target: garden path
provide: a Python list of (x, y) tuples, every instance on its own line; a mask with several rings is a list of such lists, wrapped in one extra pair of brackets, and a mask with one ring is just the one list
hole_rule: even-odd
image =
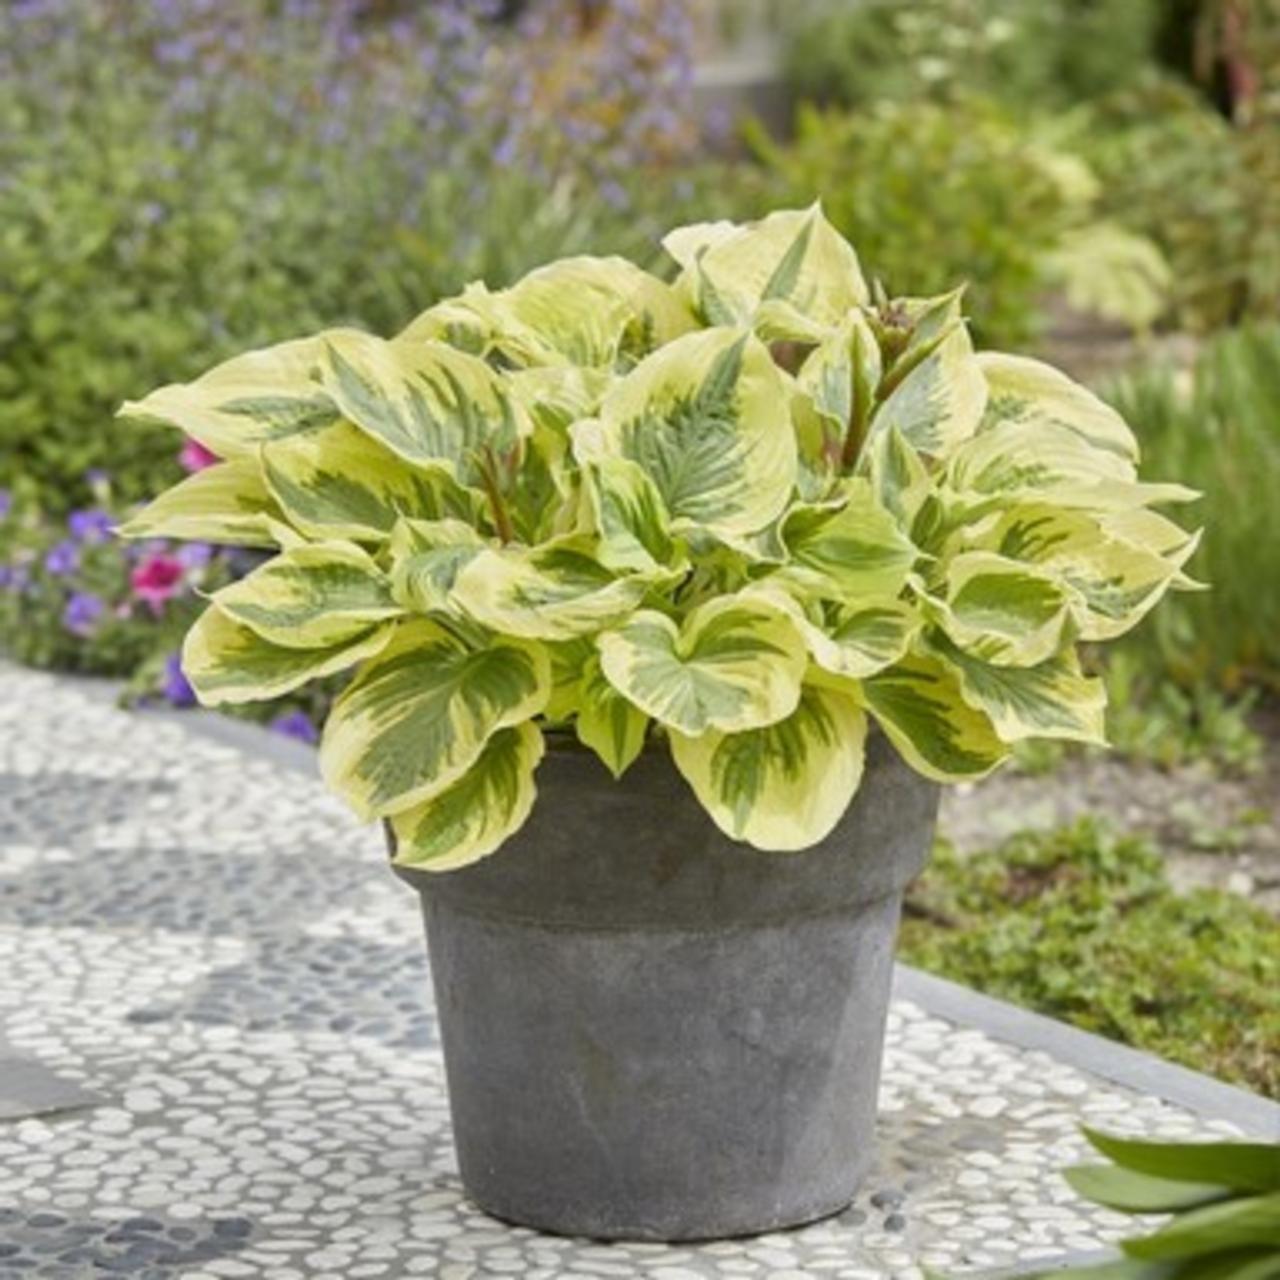
[(1168, 1066), (904, 972), (889, 1023), (878, 1163), (852, 1209), (825, 1223), (750, 1240), (682, 1247), (595, 1244), (511, 1229), (472, 1208), (462, 1195), (451, 1151), (446, 1096), (415, 900), (387, 871), (380, 840), (323, 791), (302, 748), (210, 716), (122, 713), (101, 687), (0, 665), (0, 1277), (78, 1277), (116, 1272), (152, 1280), (258, 1277), (268, 1280), (427, 1275), (447, 1280), (510, 1274), (533, 1280), (584, 1277), (920, 1278), (923, 1266), (945, 1271), (1037, 1265), (1098, 1250), (1125, 1230), (1127, 1219), (1078, 1202), (1054, 1170), (1082, 1155), (1081, 1120), (1122, 1132), (1181, 1136), (1280, 1128), (1280, 1109)]

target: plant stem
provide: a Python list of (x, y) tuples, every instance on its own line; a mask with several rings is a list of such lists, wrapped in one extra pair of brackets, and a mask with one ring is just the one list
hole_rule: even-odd
[(480, 475), (490, 504), (493, 521), (497, 534), (504, 544), (515, 541), (515, 532), (498, 481), (496, 470), (496, 464), (491, 448), (486, 445), (480, 457)]

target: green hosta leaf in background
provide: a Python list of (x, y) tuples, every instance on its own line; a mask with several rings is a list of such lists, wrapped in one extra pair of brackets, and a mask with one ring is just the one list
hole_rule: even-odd
[(593, 653), (582, 670), (579, 691), (580, 704), (575, 724), (578, 740), (595, 752), (616, 778), (621, 776), (643, 749), (650, 720), (647, 715), (623, 696), (605, 677), (597, 654)]
[(391, 816), (390, 822), (395, 836), (395, 863), (440, 872), (468, 865), (495, 852), (527, 819), (535, 798), (534, 772), (545, 751), (542, 732), (529, 721), (497, 730), (485, 743), (477, 759), (459, 779), (423, 803)]
[(339, 419), (339, 410), (317, 381), (321, 353), (328, 342), (364, 336), (353, 330), (330, 330), (310, 338), (286, 342), (228, 360), (191, 383), (163, 386), (138, 402), (127, 402), (119, 411), (123, 417), (163, 423), (185, 432), (222, 458), (230, 459), (253, 454), (258, 444), (331, 425)]
[(972, 707), (961, 694), (960, 683), (953, 669), (932, 655), (914, 654), (864, 682), (861, 697), (904, 758), (921, 773), (942, 782), (978, 778), (994, 769), (1008, 754), (989, 717)]
[(392, 597), (410, 610), (425, 613), (435, 611), (456, 612), (450, 601), (450, 593), (459, 570), (490, 544), (470, 525), (458, 520), (449, 519), (433, 521), (402, 519), (395, 525), (387, 544), (391, 565), (390, 573)]
[(757, 222), (738, 226), (719, 222), (677, 229), (663, 240), (664, 247), (684, 269), (679, 283), (709, 325), (736, 325), (750, 322), (762, 302), (783, 303), (810, 322), (829, 327), (837, 324), (852, 308), (867, 301), (868, 293), (854, 250), (829, 223), (817, 204), (807, 210), (774, 212)]
[(1051, 738), (1105, 744), (1105, 687), (1100, 679), (1083, 676), (1075, 651), (1069, 649), (1035, 665), (1023, 667), (995, 666), (971, 656), (941, 637), (934, 637), (930, 645), (955, 671), (963, 699), (989, 719), (1000, 739), (1008, 743), (1034, 738)]
[(599, 638), (602, 670), (611, 684), (631, 702), (664, 725), (693, 737), (713, 728), (727, 733), (761, 726), (783, 719), (796, 708), (806, 659), (804, 645), (792, 621), (780, 610), (758, 600), (727, 597), (712, 600), (692, 612), (681, 627), (663, 614), (645, 610)]
[(322, 348), (319, 375), (324, 387), (346, 419), (405, 460), (420, 465), (439, 464), (464, 483), (474, 479), (478, 455), (486, 449), (497, 455), (513, 449), (528, 427), (527, 418), (508, 395), (499, 378), (483, 360), (441, 343), (388, 341), (355, 331), (330, 334)]
[(212, 599), (223, 613), (278, 646), (311, 649), (342, 643), (369, 629), (373, 624), (396, 617), (404, 611), (392, 597), (388, 580), (368, 553), (351, 543), (327, 542), (292, 548), (274, 557), (242, 579), (218, 591)]
[(866, 479), (848, 481), (842, 505), (794, 506), (783, 521), (781, 536), (792, 560), (782, 575), (824, 597), (854, 601), (866, 598), (893, 597), (902, 589), (918, 552), (891, 514), (879, 505)]
[(1239, 1198), (1182, 1212), (1169, 1224), (1148, 1236), (1123, 1241), (1121, 1247), (1132, 1258), (1164, 1260), (1202, 1258), (1246, 1245), (1280, 1247), (1280, 1191), (1269, 1194)]
[(551, 688), (547, 656), (539, 648), (497, 639), (473, 645), (431, 620), (401, 622), (390, 645), (374, 660), (367, 663), (335, 702), (321, 738), (320, 761), (325, 781), (365, 818), (400, 813), (443, 792), (472, 766), (492, 733), (531, 718), (543, 709)]
[(806, 685), (794, 711), (784, 719), (764, 727), (730, 734), (714, 730), (692, 737), (673, 731), (670, 744), (676, 765), (717, 825), (729, 836), (768, 851), (792, 851), (807, 848), (829, 834), (854, 797), (863, 773), (866, 720), (862, 709), (848, 693)]
[(975, 434), (987, 403), (988, 389), (966, 329), (959, 323), (898, 383), (876, 412), (871, 427), (873, 434), (896, 428), (905, 441), (925, 455), (945, 457)]
[(194, 473), (152, 501), (117, 529), (122, 536), (133, 538), (168, 538), (216, 542), (228, 545), (267, 547), (277, 545), (283, 516), (262, 479), (257, 461), (248, 455), (226, 462), (221, 462)]
[(1138, 446), (1133, 434), (1119, 414), (1090, 391), (1051, 366), (1026, 357), (990, 352), (978, 355), (977, 360), (989, 389), (986, 414), (981, 428), (985, 431), (1004, 423), (1020, 423), (1032, 426), (1052, 426), (1071, 431), (1091, 446), (1132, 462), (1138, 460)]
[(683, 336), (650, 356), (616, 384), (601, 406), (599, 446), (602, 452), (632, 460), (652, 479), (672, 519), (730, 535), (750, 534), (765, 527), (782, 512), (796, 479), (796, 444), (785, 412), (788, 399), (785, 381), (760, 340), (734, 329), (713, 329)]
[(947, 567), (945, 583), (946, 598), (939, 611), (939, 624), (957, 647), (987, 664), (1030, 667), (1051, 657), (1062, 646), (1070, 615), (1068, 594), (1050, 575), (991, 552), (973, 551), (956, 556)]
[(208, 607), (190, 630), (183, 645), (182, 668), (203, 704), (210, 706), (250, 702), (281, 696), (311, 681), (341, 672), (380, 652), (390, 642), (394, 625), (375, 626), (335, 646), (307, 649), (274, 645), (252, 630), (235, 621), (213, 604)]
[(508, 547), (482, 550), (459, 567), (450, 594), (450, 601), (474, 620), (500, 633), (532, 639), (561, 640), (601, 630), (634, 611), (652, 586), (652, 579), (642, 575), (616, 576), (587, 554), (584, 546), (552, 545), (541, 548)]
[(1115, 1166), (1097, 1165), (1080, 1165), (1065, 1170), (1063, 1176), (1079, 1195), (1114, 1209), (1138, 1213), (1167, 1213), (1217, 1202), (1232, 1195), (1232, 1190), (1219, 1184), (1160, 1178)]
[(375, 541), (384, 538), (401, 516), (431, 519), (450, 517), (477, 519), (479, 496), (465, 490), (445, 472), (415, 467), (350, 424), (342, 422), (327, 428), (261, 446), (262, 469), (271, 492), (293, 525), (312, 537)]

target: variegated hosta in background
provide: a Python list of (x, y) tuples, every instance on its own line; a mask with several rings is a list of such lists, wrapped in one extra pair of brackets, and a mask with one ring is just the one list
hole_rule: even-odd
[(1137, 446), (1123, 421), (1088, 391), (1030, 358), (973, 352), (958, 292), (934, 299), (874, 299), (852, 250), (814, 207), (744, 226), (716, 223), (677, 229), (665, 241), (679, 272), (670, 284), (620, 259), (573, 258), (539, 269), (502, 293), (477, 285), (429, 310), (391, 341), (340, 328), (230, 360), (192, 383), (162, 388), (123, 412), (179, 428), (224, 459), (161, 496), (126, 525), (126, 534), (215, 540), (273, 549), (262, 567), (216, 594), (185, 645), (185, 671), (208, 704), (275, 697), (315, 677), (354, 669), (326, 724), (320, 759), (328, 782), (362, 815), (392, 821), (402, 862), (445, 870), (493, 853), (529, 814), (546, 730), (572, 733), (620, 777), (648, 743), (669, 751), (698, 799), (725, 833), (765, 850), (800, 850), (826, 835), (858, 790), (869, 721), (877, 722), (911, 766), (940, 781), (984, 776), (1023, 738), (1103, 739), (1103, 687), (1080, 670), (1077, 642), (1109, 640), (1133, 626), (1169, 587), (1191, 586), (1180, 571), (1196, 540), (1152, 508), (1195, 496), (1183, 488), (1136, 480)]

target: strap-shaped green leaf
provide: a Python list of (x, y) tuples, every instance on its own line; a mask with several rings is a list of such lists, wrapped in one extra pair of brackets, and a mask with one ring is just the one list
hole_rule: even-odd
[(867, 679), (862, 686), (862, 698), (908, 764), (926, 776), (939, 781), (954, 781), (981, 777), (995, 768), (1009, 754), (988, 716), (973, 708), (961, 693), (959, 680), (954, 670), (929, 654), (912, 653), (895, 665)]
[(550, 692), (549, 661), (540, 648), (497, 639), (475, 645), (432, 621), (415, 620), (399, 624), (393, 639), (377, 659), (366, 664), (333, 705), (321, 742), (320, 761), (325, 780), (364, 818), (402, 812), (441, 793), (472, 766), (492, 732), (539, 714)]
[(389, 642), (395, 627), (391, 623), (370, 628), (335, 646), (307, 649), (274, 645), (251, 629), (236, 622), (214, 604), (209, 606), (188, 632), (183, 646), (182, 668), (203, 704), (210, 706), (245, 703), (281, 696), (311, 681), (341, 672), (379, 653)]
[(1267, 1194), (1241, 1198), (1188, 1211), (1177, 1216), (1167, 1225), (1150, 1235), (1122, 1241), (1121, 1247), (1128, 1256), (1143, 1259), (1185, 1259), (1206, 1256), (1249, 1245), (1264, 1245), (1275, 1247), (1280, 1240), (1280, 1191)]
[(212, 598), (224, 614), (278, 646), (310, 649), (343, 643), (382, 621), (397, 617), (404, 609), (392, 598), (389, 580), (368, 554), (352, 543), (328, 542), (295, 547), (280, 553), (242, 579), (218, 591)]
[(1170, 1213), (1213, 1203), (1233, 1195), (1231, 1189), (1217, 1184), (1161, 1178), (1112, 1165), (1080, 1165), (1064, 1170), (1063, 1175), (1075, 1191), (1086, 1198), (1114, 1209), (1135, 1213)]
[(1184, 1181), (1217, 1183), (1239, 1191), (1267, 1192), (1280, 1190), (1280, 1143), (1225, 1141), (1168, 1142), (1128, 1138), (1084, 1128), (1084, 1135), (1093, 1147), (1121, 1167), (1158, 1177)]
[(501, 633), (533, 639), (562, 640), (600, 630), (633, 612), (655, 581), (646, 575), (616, 576), (587, 553), (585, 545), (554, 544), (539, 548), (509, 547), (483, 550), (459, 566), (449, 597), (452, 604), (479, 623)]
[(1005, 420), (1060, 427), (1073, 432), (1093, 447), (1135, 463), (1139, 456), (1138, 445), (1130, 429), (1118, 413), (1093, 393), (1053, 367), (1028, 357), (986, 351), (976, 358), (989, 389), (989, 395), (983, 431)]
[(481, 454), (505, 455), (529, 429), (527, 416), (506, 391), (499, 377), (483, 360), (439, 342), (386, 341), (354, 330), (333, 334), (324, 342), (319, 365), (320, 381), (346, 419), (410, 463), (443, 465), (464, 484), (474, 480)]
[(796, 481), (796, 443), (786, 415), (790, 397), (783, 376), (758, 338), (734, 329), (710, 329), (679, 338), (645, 360), (615, 385), (601, 406), (600, 447), (603, 452), (633, 461), (651, 478), (673, 519), (718, 533), (749, 534), (763, 528), (781, 513)]
[(578, 709), (575, 724), (577, 736), (583, 744), (593, 750), (615, 777), (619, 779), (644, 748), (650, 719), (645, 713), (625, 698), (603, 675), (598, 654), (592, 653), (581, 673), (581, 682), (577, 692)]
[(131, 538), (165, 538), (208, 541), (231, 545), (266, 547), (277, 545), (283, 514), (264, 484), (256, 458), (242, 456), (197, 471), (153, 500), (118, 528), (119, 535)]
[(493, 853), (526, 822), (536, 796), (534, 772), (545, 751), (543, 736), (535, 724), (527, 721), (495, 732), (485, 743), (479, 755), (463, 775), (438, 794), (416, 806), (391, 816), (390, 822), (395, 836), (395, 864), (438, 872), (464, 867)]
[(867, 480), (860, 478), (846, 482), (842, 506), (797, 504), (791, 508), (781, 525), (781, 538), (791, 558), (789, 578), (820, 595), (852, 601), (896, 596), (904, 585), (918, 551), (890, 513), (878, 503)]
[(768, 851), (794, 851), (809, 847), (827, 836), (851, 803), (863, 775), (866, 720), (863, 711), (848, 693), (806, 685), (793, 712), (785, 718), (765, 727), (729, 734), (714, 730), (692, 737), (672, 731), (671, 748), (676, 765), (714, 821), (729, 836)]
[(726, 596), (697, 607), (680, 627), (664, 614), (645, 610), (598, 638), (603, 674), (620, 693), (660, 723), (694, 737), (711, 729), (730, 732), (763, 726), (787, 717), (797, 705), (806, 658), (803, 641), (786, 613), (761, 601)]
[(255, 453), (259, 444), (332, 425), (341, 414), (316, 379), (325, 345), (364, 336), (353, 330), (329, 330), (313, 337), (291, 341), (238, 356), (219, 365), (191, 383), (162, 386), (139, 402), (128, 402), (119, 410), (122, 417), (158, 422), (180, 429), (226, 460)]
[(383, 539), (401, 516), (430, 520), (448, 518), (477, 520), (480, 496), (465, 489), (442, 468), (414, 466), (349, 423), (342, 422), (324, 429), (264, 445), (261, 450), (262, 468), (271, 493), (292, 524), (312, 537), (375, 541)]

